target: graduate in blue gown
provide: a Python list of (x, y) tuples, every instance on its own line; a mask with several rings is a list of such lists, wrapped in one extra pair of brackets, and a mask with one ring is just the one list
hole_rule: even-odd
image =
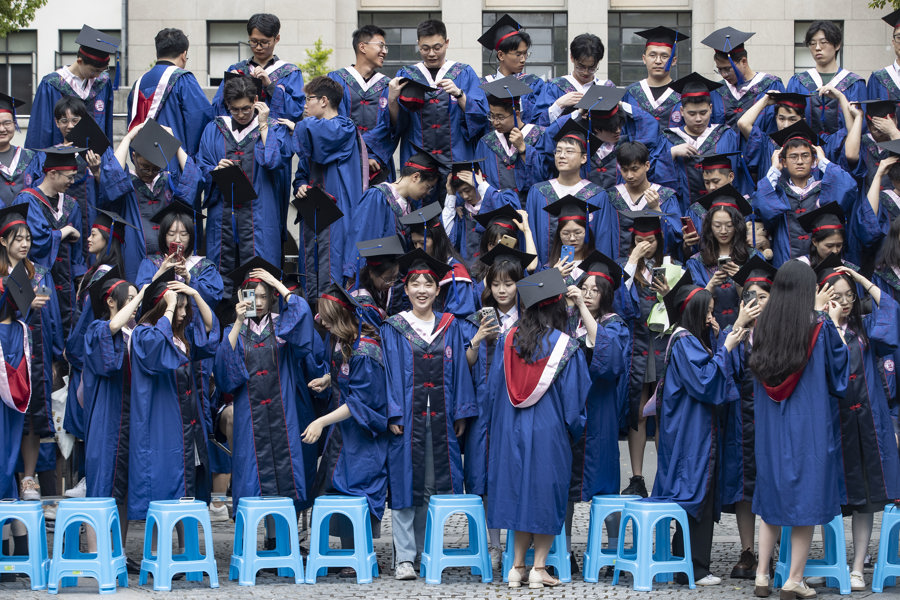
[(362, 151), (364, 143), (353, 121), (337, 112), (343, 93), (339, 84), (327, 77), (317, 77), (309, 82), (306, 87), (309, 98), (306, 108), (306, 117), (296, 125), (293, 135), (293, 150), (299, 159), (293, 182), (295, 204), (307, 203), (306, 193), (310, 187), (317, 187), (330, 195), (344, 217), (320, 232), (314, 231), (321, 223), (302, 221), (301, 261), (307, 274), (319, 273), (319, 277), (307, 280), (306, 292), (309, 297), (318, 297), (329, 281), (341, 281), (345, 271), (350, 271), (356, 258), (355, 242), (370, 237), (367, 231), (368, 224), (358, 218), (362, 196), (368, 183), (363, 177)]
[[(739, 343), (746, 331), (740, 328), (733, 328), (720, 348), (716, 348), (713, 340), (718, 337), (719, 327), (713, 315), (713, 298), (710, 292), (693, 284), (690, 274), (686, 273), (664, 298), (670, 323), (676, 326), (666, 350), (665, 364), (656, 393), (656, 412), (658, 419), (658, 467), (651, 497), (678, 503), (687, 512), (694, 579), (701, 585), (715, 585), (722, 581), (709, 571), (714, 522), (719, 520), (721, 509), (720, 483), (722, 476), (722, 442), (717, 413), (719, 406), (739, 398), (734, 384), (729, 355)], [(679, 524), (673, 542), (673, 554), (683, 555), (684, 546), (683, 533)]]
[(151, 118), (171, 129), (173, 134), (182, 143), (188, 154), (192, 156), (197, 153), (202, 133), (213, 116), (209, 100), (193, 74), (185, 69), (189, 44), (188, 38), (181, 29), (167, 28), (158, 32), (155, 37), (156, 61), (152, 67), (137, 78), (127, 98), (127, 122), (129, 131)]
[(15, 109), (25, 104), (25, 102), (0, 93), (0, 159), (0, 204), (7, 206), (11, 204), (18, 193), (23, 189), (30, 186), (42, 177), (41, 164), (36, 152), (21, 146), (15, 146), (10, 144), (19, 128)]
[(690, 37), (669, 27), (657, 26), (650, 29), (634, 32), (638, 36), (644, 38), (646, 42), (641, 57), (647, 72), (646, 78), (628, 85), (625, 101), (649, 113), (659, 124), (663, 128), (680, 125), (681, 115), (673, 110), (680, 102), (680, 93), (672, 88), (671, 68), (677, 63), (677, 43), (687, 41)]
[(805, 597), (810, 597), (802, 580), (814, 526), (832, 521), (846, 501), (840, 440), (839, 401), (847, 392), (849, 369), (849, 352), (835, 323), (841, 310), (840, 304), (832, 300), (830, 286), (817, 290), (815, 273), (807, 264), (791, 259), (780, 267), (775, 277), (766, 309), (756, 322), (749, 366), (754, 375), (756, 482), (752, 508), (761, 518), (756, 586), (758, 592), (769, 592), (768, 565), (782, 526), (791, 526), (791, 565), (782, 592), (800, 589)]
[[(332, 283), (316, 303), (322, 325), (328, 330), (331, 354), (330, 373), (309, 383), (314, 392), (330, 385), (333, 411), (311, 422), (301, 436), (304, 444), (314, 444), (326, 432), (325, 448), (316, 479), (316, 495), (335, 493), (366, 498), (373, 527), (373, 537), (380, 537), (380, 522), (383, 516), (388, 487), (387, 452), (390, 435), (387, 431), (387, 402), (385, 369), (378, 328), (363, 321), (363, 308), (342, 288)], [(339, 533), (343, 548), (353, 548), (353, 531), (345, 527)]]
[(55, 127), (54, 106), (62, 97), (75, 96), (82, 100), (88, 112), (109, 139), (113, 138), (113, 83), (109, 73), (110, 55), (116, 53), (120, 40), (84, 25), (76, 41), (79, 47), (74, 64), (62, 67), (43, 77), (36, 90), (31, 109), (29, 124), (24, 145), (28, 148), (37, 149), (58, 145), (64, 142), (63, 134)]
[[(248, 44), (253, 54), (252, 58), (242, 60), (230, 66), (225, 72), (253, 77), (256, 87), (260, 90), (259, 101), (266, 103), (269, 107), (273, 119), (285, 118), (295, 122), (302, 118), (305, 106), (304, 80), (301, 70), (295, 63), (279, 59), (274, 50), (280, 40), (280, 21), (276, 15), (268, 13), (256, 13), (247, 21)], [(228, 113), (228, 101), (224, 92), (226, 80), (222, 80), (212, 101), (213, 113), (222, 117)]]
[(581, 437), (585, 422), (585, 403), (590, 385), (587, 364), (576, 340), (565, 334), (566, 315), (563, 297), (567, 287), (558, 271), (549, 269), (519, 281), (517, 287), (523, 311), (518, 324), (498, 340), (488, 377), (488, 403), (484, 409), (490, 416), (490, 454), (488, 458), (487, 492), (490, 499), (486, 514), (488, 527), (515, 530), (514, 561), (507, 578), (511, 587), (519, 587), (525, 578), (525, 554), (534, 539), (534, 568), (527, 578), (530, 587), (554, 586), (560, 583), (545, 571), (545, 561), (554, 538), (563, 530), (572, 468), (572, 442)]
[(424, 546), (425, 520), (429, 496), (433, 494), (461, 494), (464, 481), (459, 439), (466, 429), (466, 420), (479, 415), (471, 376), (466, 359), (463, 327), (452, 313), (435, 312), (433, 306), (439, 290), (438, 283), (450, 270), (449, 266), (417, 249), (401, 258), (401, 270), (405, 272), (405, 290), (412, 308), (388, 318), (381, 327), (382, 346), (387, 378), (388, 419), (391, 436), (388, 449), (388, 467), (393, 534), (398, 578), (416, 579), (412, 564)]
[(208, 500), (208, 458), (206, 446), (208, 435), (203, 417), (203, 401), (193, 372), (195, 361), (214, 356), (219, 340), (219, 323), (197, 291), (176, 280), (173, 268), (160, 276), (144, 290), (140, 319), (131, 336), (131, 409), (129, 450), (128, 519), (145, 519), (150, 501), (191, 496)]
[[(291, 293), (276, 277), (281, 270), (255, 257), (232, 274), (240, 299), (235, 308), (237, 316), (235, 323), (225, 329), (216, 354), (215, 373), (217, 387), (233, 396), (232, 497), (279, 496), (291, 498), (299, 511), (312, 504), (316, 457), (315, 448), (296, 443), (301, 433), (315, 416), (307, 395), (304, 411), (300, 411), (294, 396), (306, 392), (306, 383), (298, 367), (306, 354), (311, 352), (315, 334), (313, 316), (305, 299)], [(272, 312), (276, 292), (286, 299), (286, 309), (280, 314)], [(254, 290), (255, 304), (243, 298), (244, 290)], [(245, 316), (250, 309), (255, 309), (256, 316)]]
[[(249, 76), (230, 79), (224, 86), (224, 98), (234, 116), (218, 116), (204, 129), (197, 160), (207, 184), (216, 177), (215, 171), (237, 165), (252, 185), (257, 198), (253, 200), (241, 196), (239, 187), (223, 189), (215, 182), (207, 198), (206, 256), (226, 274), (256, 254), (273, 264), (280, 264), (282, 255), (282, 233), (289, 191), (291, 146), (288, 130), (275, 121), (264, 102), (258, 100), (255, 86)], [(231, 288), (226, 286), (226, 293), (230, 294)]]
[(363, 321), (379, 328), (389, 314), (393, 314), (393, 306), (395, 302), (395, 294), (403, 294), (397, 287), (397, 281), (399, 277), (399, 258), (405, 251), (402, 239), (396, 235), (357, 242), (357, 248), (361, 263), (357, 271), (352, 274), (349, 293), (361, 308)]
[(900, 103), (900, 67), (898, 67), (898, 59), (900, 59), (900, 42), (893, 40), (893, 35), (897, 34), (897, 28), (900, 23), (900, 14), (895, 10), (881, 19), (890, 26), (892, 37), (892, 48), (897, 58), (889, 65), (881, 69), (873, 70), (867, 82), (867, 99), (890, 99)]

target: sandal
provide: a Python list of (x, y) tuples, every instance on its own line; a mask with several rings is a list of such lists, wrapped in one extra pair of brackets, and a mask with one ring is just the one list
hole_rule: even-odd
[(513, 566), (508, 573), (507, 579), (509, 588), (517, 588), (521, 586), (521, 582), (525, 577), (525, 572), (526, 566), (522, 565), (520, 566)]
[(553, 577), (547, 573), (545, 567), (533, 567), (530, 572), (528, 578), (529, 584), (529, 588), (538, 589), (545, 587), (554, 587), (560, 584), (559, 579)]

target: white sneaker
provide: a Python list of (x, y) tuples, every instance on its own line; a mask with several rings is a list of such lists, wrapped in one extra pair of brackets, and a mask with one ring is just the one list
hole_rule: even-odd
[(27, 501), (41, 501), (40, 487), (33, 477), (24, 477), (21, 482), (20, 495), (21, 499)]
[(805, 578), (805, 582), (807, 586), (812, 587), (820, 587), (826, 585), (826, 578), (824, 577), (814, 576), (816, 577), (809, 577)]
[(405, 561), (398, 564), (395, 571), (395, 580), (413, 580), (417, 579), (417, 575), (413, 566), (413, 562)]
[(701, 579), (695, 582), (696, 585), (701, 586), (712, 586), (721, 584), (722, 579), (718, 577), (711, 574), (709, 574)]
[(492, 546), (489, 551), (490, 553), (491, 564), (493, 570), (499, 571), (501, 567), (502, 559), (502, 553), (500, 549)]
[(864, 578), (863, 573), (856, 571), (851, 571), (850, 576), (851, 590), (856, 591), (861, 591), (866, 589), (866, 584)]
[(229, 521), (230, 519), (229, 511), (227, 505), (223, 504), (217, 507), (211, 502), (209, 506), (210, 520), (212, 522), (222, 522)]
[(69, 489), (65, 491), (64, 495), (69, 498), (82, 498), (86, 497), (86, 479), (83, 477), (74, 487)]

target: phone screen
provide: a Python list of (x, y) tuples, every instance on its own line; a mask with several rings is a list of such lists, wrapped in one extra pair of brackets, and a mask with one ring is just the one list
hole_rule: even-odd
[(256, 307), (255, 302), (255, 290), (249, 289), (247, 290), (242, 290), (242, 300), (250, 304), (244, 316), (251, 317), (256, 317), (257, 315)]

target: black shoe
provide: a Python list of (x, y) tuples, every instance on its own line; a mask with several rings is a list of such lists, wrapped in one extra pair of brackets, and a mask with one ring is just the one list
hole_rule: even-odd
[(126, 557), (126, 567), (127, 573), (135, 575), (139, 575), (141, 570), (141, 563), (140, 563), (129, 557)]
[(734, 579), (755, 579), (757, 564), (756, 558), (752, 550), (744, 550), (741, 554), (738, 562), (732, 569), (730, 577)]
[(572, 575), (580, 573), (579, 565), (576, 557), (574, 553), (570, 553), (570, 567)]
[(271, 538), (267, 537), (264, 541), (264, 550), (268, 551), (275, 550), (277, 543), (276, 538)]
[(688, 585), (689, 583), (688, 576), (683, 573), (675, 573), (673, 577), (674, 582), (679, 585)]
[(643, 498), (647, 498), (649, 495), (647, 491), (643, 476), (632, 476), (630, 479), (629, 484), (621, 493), (621, 495), (637, 495)]

